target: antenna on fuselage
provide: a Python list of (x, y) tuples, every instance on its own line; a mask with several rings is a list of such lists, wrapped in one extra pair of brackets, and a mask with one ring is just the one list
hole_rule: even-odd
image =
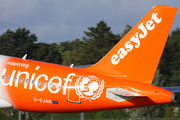
[(24, 60), (26, 60), (27, 54), (26, 54), (21, 58)]
[(73, 68), (74, 64), (71, 64), (70, 67)]

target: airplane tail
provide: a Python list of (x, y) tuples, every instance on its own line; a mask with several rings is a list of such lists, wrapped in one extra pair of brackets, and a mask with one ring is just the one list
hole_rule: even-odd
[(150, 84), (152, 83), (157, 67), (163, 51), (169, 33), (177, 10), (177, 8), (173, 7), (158, 5), (154, 7), (153, 7), (151, 11), (120, 41), (119, 41), (115, 47), (108, 52), (108, 54), (103, 57), (99, 62), (92, 66), (85, 68), (80, 68), (87, 71), (89, 71), (99, 73), (112, 76), (115, 77), (137, 81), (138, 81)]

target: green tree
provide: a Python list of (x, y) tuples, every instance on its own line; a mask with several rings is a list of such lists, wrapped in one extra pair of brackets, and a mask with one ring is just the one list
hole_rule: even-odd
[(77, 40), (74, 40), (70, 42), (69, 41), (61, 42), (59, 49), (59, 51), (62, 56), (63, 61), (62, 64), (64, 65), (68, 65), (68, 66), (72, 64), (75, 64), (77, 67), (77, 65), (81, 65), (83, 60), (84, 59), (80, 59), (82, 58), (80, 57), (82, 53), (81, 48), (82, 45), (84, 44), (82, 40), (81, 42), (79, 39), (75, 39)]
[(37, 60), (40, 61), (45, 61), (46, 62), (45, 58), (47, 54), (48, 56), (48, 52), (49, 44), (45, 43), (37, 43), (35, 49), (33, 51), (33, 55), (31, 59)]
[(55, 43), (50, 44), (44, 43), (37, 43), (36, 45), (35, 43), (35, 48), (32, 52), (32, 56), (31, 59), (41, 61), (48, 62), (52, 63), (61, 64), (62, 62), (61, 54), (58, 52), (59, 48), (59, 47), (60, 46)]
[(163, 87), (165, 83), (165, 79), (164, 81), (163, 76), (160, 72), (160, 69), (158, 68), (154, 77), (153, 82), (152, 84), (159, 87)]
[(127, 24), (125, 27), (125, 29), (124, 29), (122, 34), (120, 35), (123, 37), (133, 28), (131, 26)]
[(82, 59), (85, 59), (83, 60), (87, 62), (83, 64), (93, 64), (99, 61), (116, 43), (120, 41), (121, 38), (120, 35), (116, 35), (111, 32), (110, 29), (104, 21), (100, 21), (97, 25), (96, 27), (90, 27), (88, 28), (89, 32), (84, 32), (86, 36), (86, 38), (84, 35), (83, 40), (85, 44), (81, 47), (83, 53), (84, 51), (84, 54), (82, 54)]
[(86, 38), (84, 35), (83, 40), (84, 41), (80, 41), (79, 39), (74, 40), (70, 42), (69, 41), (63, 42), (60, 45), (60, 52), (63, 58), (63, 64), (66, 65), (74, 64), (76, 65), (93, 64), (99, 61), (121, 38), (120, 35), (116, 35), (111, 32), (110, 29), (104, 21), (100, 21), (97, 25), (96, 27), (90, 27), (88, 28), (89, 32), (84, 31)]
[(37, 38), (35, 34), (30, 34), (30, 31), (25, 29), (26, 28), (20, 28), (18, 29), (14, 32), (9, 29), (3, 34), (0, 37), (0, 54), (12, 56), (21, 57), (25, 54), (28, 54), (30, 57), (31, 59), (31, 54), (33, 50), (35, 47), (34, 41), (35, 43), (37, 40)]
[(162, 57), (159, 65), (160, 71), (162, 73), (165, 80), (166, 87), (167, 86), (179, 86), (180, 84), (180, 67), (179, 69), (180, 63), (180, 41), (179, 43), (180, 39), (180, 31), (178, 27), (176, 30), (172, 31), (172, 32), (167, 41)]

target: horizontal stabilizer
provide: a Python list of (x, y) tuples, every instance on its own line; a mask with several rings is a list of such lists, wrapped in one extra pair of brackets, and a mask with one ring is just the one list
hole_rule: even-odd
[(148, 97), (146, 96), (142, 96), (136, 93), (132, 94), (133, 93), (127, 93), (119, 92), (109, 91), (109, 92), (114, 94), (118, 96), (131, 97)]
[(114, 101), (118, 102), (122, 102), (133, 98), (136, 98), (139, 97), (137, 98), (142, 97), (146, 97), (148, 96), (143, 96), (137, 93), (126, 90), (118, 87), (114, 87), (116, 88), (107, 88), (106, 93), (106, 97)]
[(73, 67), (76, 68), (84, 68), (92, 66), (94, 64), (89, 64), (87, 65), (75, 66)]
[(171, 87), (160, 87), (162, 88), (170, 91), (174, 93), (180, 92), (180, 86), (173, 86)]

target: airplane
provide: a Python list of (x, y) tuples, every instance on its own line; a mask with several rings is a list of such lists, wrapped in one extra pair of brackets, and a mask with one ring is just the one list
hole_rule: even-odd
[(131, 109), (175, 102), (176, 98), (175, 93), (180, 91), (180, 87), (177, 86), (173, 87), (160, 87), (152, 85), (153, 79), (160, 59), (177, 10), (177, 7), (172, 7), (160, 5), (156, 5), (150, 11), (138, 24), (133, 27), (131, 31), (112, 48), (99, 62), (93, 65), (84, 67), (84, 66), (75, 67), (71, 66), (65, 66), (43, 62), (26, 59), (27, 54), (22, 58), (11, 57), (9, 56), (0, 55), (0, 61), (1, 65), (0, 70), (0, 108), (8, 108), (22, 111), (50, 113), (85, 112), (110, 110), (121, 109)]

